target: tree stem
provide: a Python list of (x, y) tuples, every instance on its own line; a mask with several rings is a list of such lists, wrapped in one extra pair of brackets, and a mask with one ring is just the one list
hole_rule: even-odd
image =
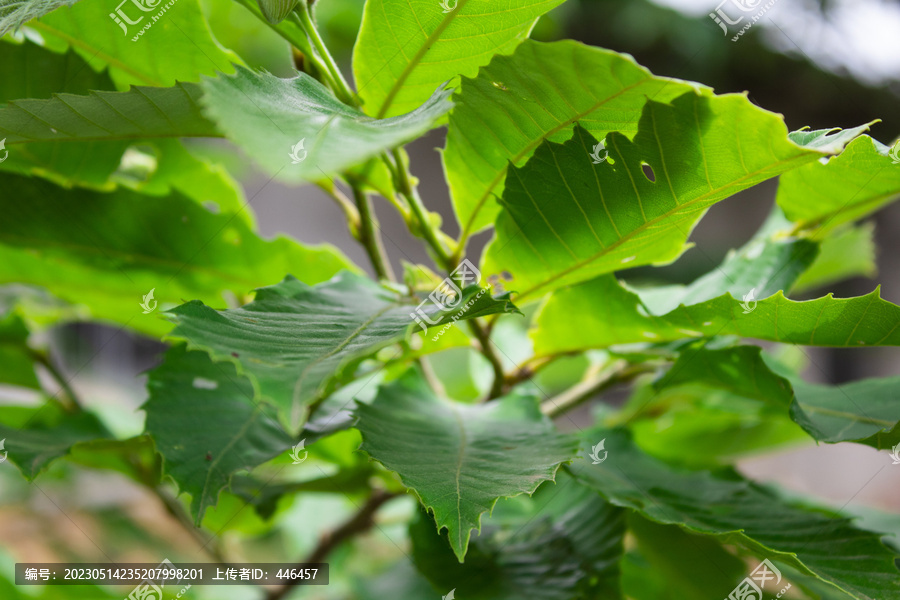
[[(331, 551), (347, 540), (370, 529), (374, 524), (374, 517), (379, 508), (386, 502), (399, 494), (376, 490), (358, 512), (333, 531), (325, 534), (310, 554), (298, 564), (319, 563), (325, 560)], [(301, 580), (293, 580), (283, 586), (268, 593), (266, 600), (282, 600)]]
[(300, 0), (294, 11), (299, 23), (306, 33), (328, 72), (335, 85), (335, 94), (345, 103), (354, 107), (358, 106), (358, 102), (335, 61), (328, 50), (313, 21), (311, 11), (306, 0)]
[(546, 415), (552, 418), (558, 417), (588, 400), (600, 392), (621, 383), (629, 381), (641, 374), (655, 370), (655, 365), (645, 364), (630, 365), (626, 360), (615, 360), (601, 368), (597, 375), (579, 383), (558, 395), (541, 403), (541, 411)]
[(476, 318), (468, 321), (471, 330), (478, 340), (481, 348), (481, 352), (490, 363), (494, 372), (494, 376), (492, 386), (488, 396), (488, 400), (497, 398), (502, 395), (504, 391), (505, 375), (502, 362), (495, 352), (489, 335), (482, 327)]
[(359, 210), (360, 221), (359, 226), (359, 239), (365, 248), (378, 278), (395, 281), (394, 273), (385, 252), (381, 238), (377, 230), (377, 225), (370, 199), (357, 182), (350, 182), (356, 205)]

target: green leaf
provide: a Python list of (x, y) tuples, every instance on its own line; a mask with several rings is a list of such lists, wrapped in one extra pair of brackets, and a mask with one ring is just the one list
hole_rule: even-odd
[(96, 71), (73, 50), (61, 53), (54, 52), (27, 39), (21, 42), (9, 37), (0, 39), (0, 49), (3, 55), (3, 60), (0, 64), (0, 105), (12, 100), (26, 98), (50, 98), (53, 93), (64, 92), (75, 94), (85, 94), (92, 90), (114, 90), (113, 83), (106, 70)]
[(741, 545), (760, 557), (785, 562), (805, 571), (861, 600), (900, 600), (900, 573), (894, 563), (897, 556), (882, 544), (878, 534), (855, 528), (849, 520), (834, 514), (794, 507), (763, 488), (732, 473), (719, 476), (706, 471), (686, 471), (675, 469), (642, 453), (633, 443), (625, 430), (594, 430), (585, 436), (587, 448), (598, 440), (605, 439), (609, 459), (599, 465), (586, 465), (575, 472), (577, 479), (597, 491), (615, 505), (630, 508), (656, 523), (677, 525), (687, 532), (712, 535), (724, 543)]
[(785, 407), (776, 407), (744, 396), (694, 382), (694, 383), (664, 388), (658, 391), (651, 385), (639, 387), (629, 400), (626, 413), (614, 419), (620, 423), (629, 422), (636, 443), (650, 455), (675, 463), (696, 468), (709, 468), (732, 464), (741, 458), (762, 452), (770, 452), (809, 442), (809, 437), (790, 417)]
[[(232, 63), (241, 63), (240, 59), (232, 53), (223, 49), (211, 35), (197, 0), (179, 0), (166, 9), (162, 0), (143, 4), (150, 11), (139, 9), (134, 2), (117, 5), (101, 0), (82, 0), (72, 6), (59, 9), (27, 25), (40, 33), (49, 49), (61, 52), (71, 47), (77, 52), (96, 70), (108, 65), (112, 78), (121, 89), (133, 84), (156, 86), (172, 86), (179, 82), (199, 81), (201, 75), (212, 75), (218, 72), (229, 73), (233, 71)], [(109, 14), (115, 14), (124, 23), (119, 10), (130, 20), (138, 24), (120, 26)], [(149, 25), (148, 29), (139, 37), (137, 33)]]
[(4, 38), (0, 43), (4, 58), (0, 68), (0, 134), (10, 146), (0, 169), (50, 178), (63, 185), (83, 184), (101, 186), (116, 168), (127, 143), (122, 141), (86, 142), (78, 146), (54, 141), (12, 145), (8, 129), (12, 120), (37, 122), (41, 113), (22, 119), (21, 109), (8, 108), (6, 102), (22, 98), (50, 99), (54, 93), (86, 94), (91, 90), (115, 90), (114, 84), (106, 71), (96, 72), (74, 51), (59, 53), (51, 51), (32, 42), (15, 43), (9, 38)]
[(455, 109), (450, 116), (444, 164), (456, 214), (463, 231), (463, 238), (492, 224), (500, 208), (494, 198), (502, 195), (508, 165), (522, 166), (544, 140), (560, 143), (570, 138), (576, 121), (598, 140), (614, 130), (631, 139), (637, 131), (642, 108), (649, 99), (665, 103), (690, 90), (702, 88), (699, 84), (654, 76), (627, 55), (568, 41), (547, 44), (528, 40), (521, 44), (511, 56), (497, 56), (473, 78), (463, 78), (460, 91), (454, 96)]
[[(651, 100), (645, 106), (634, 141), (615, 131), (606, 137), (609, 160), (593, 165), (591, 152), (597, 141), (578, 125), (572, 139), (561, 145), (545, 141), (523, 167), (509, 169), (495, 238), (487, 248), (484, 269), (488, 272), (510, 271), (514, 276), (520, 301), (533, 300), (553, 290), (625, 268), (668, 262), (682, 254), (691, 229), (710, 206), (744, 189), (823, 155), (819, 151), (799, 146), (788, 140), (783, 118), (756, 107), (743, 95), (709, 97), (690, 91), (666, 105)], [(866, 126), (836, 134), (830, 140), (832, 145), (854, 138)], [(643, 165), (647, 165), (654, 176), (646, 175)]]
[(874, 235), (874, 223), (865, 223), (861, 225), (849, 227), (830, 235), (820, 242), (818, 255), (816, 259), (795, 282), (791, 289), (796, 292), (820, 288), (854, 277), (873, 278), (877, 273), (876, 255)]
[(239, 67), (235, 75), (203, 80), (205, 112), (232, 141), (239, 145), (269, 173), (288, 181), (315, 180), (348, 168), (377, 155), (387, 149), (415, 138), (429, 130), (434, 121), (450, 110), (449, 91), (438, 88), (424, 103), (407, 114), (387, 119), (373, 119), (356, 109), (340, 103), (327, 88), (303, 72), (290, 79), (282, 79), (266, 73), (256, 73)]
[(108, 141), (166, 137), (199, 137), (220, 136), (214, 125), (201, 116), (198, 101), (203, 92), (197, 84), (178, 83), (173, 88), (135, 87), (126, 92), (92, 92), (88, 95), (59, 94), (50, 99), (27, 99), (12, 101), (0, 110), (0, 129), (11, 147), (23, 143), (41, 141)]
[(834, 386), (811, 384), (800, 381), (792, 381), (796, 399), (791, 408), (791, 417), (813, 437), (822, 442), (833, 443), (849, 441), (859, 442), (880, 449), (889, 449), (900, 442), (900, 402), (898, 396), (900, 377), (889, 377), (877, 379), (867, 379)]
[(724, 549), (723, 545), (715, 539), (707, 536), (692, 535), (673, 525), (661, 525), (643, 518), (637, 513), (631, 513), (628, 519), (628, 531), (633, 535), (642, 555), (648, 560), (654, 572), (666, 582), (666, 596), (658, 600), (676, 600), (686, 598), (725, 598), (748, 573), (747, 564)]
[(147, 412), (146, 431), (152, 435), (158, 451), (164, 458), (164, 472), (178, 483), (180, 490), (191, 495), (191, 511), (198, 526), (208, 508), (216, 505), (219, 494), (229, 484), (233, 473), (242, 470), (250, 470), (291, 448), (293, 440), (269, 414), (270, 410), (254, 401), (253, 385), (230, 364), (212, 362), (206, 353), (189, 351), (181, 344), (169, 350), (162, 365), (150, 372), (148, 379), (149, 400), (141, 407)]
[(153, 288), (161, 309), (192, 297), (220, 306), (224, 301), (223, 293), (231, 292), (242, 298), (253, 288), (281, 279), (285, 272), (293, 271), (309, 283), (318, 283), (349, 267), (347, 260), (330, 246), (308, 248), (282, 237), (269, 241), (256, 236), (242, 220), (226, 214), (215, 215), (179, 193), (156, 197), (121, 189), (109, 194), (80, 189), (63, 190), (47, 182), (0, 173), (0, 186), (18, 202), (7, 204), (5, 218), (0, 221), (0, 243), (5, 257), (0, 263), (0, 281), (41, 285), (60, 298), (86, 307), (94, 318), (117, 322), (147, 333), (159, 334), (169, 330), (171, 326), (158, 313), (142, 314), (141, 298)]
[(790, 382), (786, 379), (773, 373), (762, 359), (762, 348), (755, 346), (741, 346), (717, 350), (700, 348), (683, 352), (672, 366), (653, 386), (657, 392), (687, 384), (700, 383), (738, 395), (761, 400), (774, 407), (787, 408), (793, 400), (794, 392)]
[(564, 476), (558, 484), (541, 486), (534, 501), (519, 498), (500, 503), (492, 516), (485, 521), (481, 534), (473, 539), (464, 564), (458, 563), (448, 543), (446, 532), (436, 533), (434, 520), (422, 510), (410, 527), (413, 549), (413, 560), (420, 572), (427, 577), (439, 592), (454, 589), (460, 597), (472, 600), (515, 600), (521, 598), (540, 598), (548, 600), (583, 600), (589, 598), (620, 599), (618, 578), (625, 528), (624, 511), (601, 500), (594, 492)]
[(825, 163), (815, 162), (787, 174), (780, 179), (776, 200), (790, 220), (803, 227), (830, 230), (839, 225), (859, 219), (874, 212), (900, 196), (900, 164), (893, 163), (888, 153), (888, 148), (867, 136), (862, 136), (848, 145), (844, 152)]
[(77, 0), (0, 0), (0, 36), (16, 30), (22, 25), (31, 20), (42, 16), (60, 7), (73, 5)]
[(33, 389), (41, 389), (33, 364), (34, 360), (28, 345), (29, 331), (21, 316), (15, 312), (4, 315), (0, 312), (0, 383), (26, 387)]
[(740, 249), (730, 251), (721, 264), (688, 285), (661, 286), (636, 290), (641, 300), (650, 312), (657, 315), (672, 311), (680, 305), (690, 305), (710, 300), (725, 293), (741, 298), (753, 289), (755, 298), (767, 297), (781, 290), (790, 290), (797, 279), (815, 260), (819, 253), (819, 244), (806, 239), (772, 239), (765, 225), (761, 232)]
[(542, 416), (533, 398), (510, 396), (486, 404), (470, 405), (455, 403), (438, 398), (414, 371), (400, 382), (380, 389), (379, 394), (371, 405), (358, 405), (358, 427), (363, 437), (362, 449), (389, 469), (398, 473), (404, 484), (416, 493), (424, 506), (434, 514), (438, 530), (447, 529), (451, 547), (461, 563), (465, 556), (472, 528), (479, 530), (481, 515), (491, 510), (498, 498), (533, 492), (542, 481), (551, 480), (560, 464), (574, 457), (575, 444), (572, 437), (557, 433), (548, 419)]
[(361, 28), (354, 50), (353, 67), (357, 88), (365, 103), (367, 112), (380, 118), (409, 112), (424, 102), (436, 87), (461, 75), (471, 77), (496, 54), (509, 53), (526, 38), (538, 17), (560, 4), (564, 0), (509, 0), (501, 4), (487, 0), (449, 0), (445, 2), (429, 0), (367, 0)]
[[(786, 298), (781, 292), (758, 302), (752, 312), (745, 314), (744, 303), (727, 293), (711, 300), (688, 306), (683, 305), (659, 317), (647, 313), (638, 295), (626, 290), (611, 276), (603, 276), (585, 284), (556, 292), (542, 308), (536, 319), (536, 327), (532, 332), (536, 354), (545, 355), (640, 342), (661, 342), (714, 336), (729, 335), (800, 345), (837, 347), (892, 346), (900, 345), (900, 307), (880, 298), (880, 287), (865, 296), (837, 300), (830, 294), (818, 299), (798, 302)], [(602, 311), (597, 303), (597, 298), (603, 298)]]
[[(215, 361), (232, 361), (253, 382), (257, 398), (268, 401), (281, 409), (281, 416), (293, 431), (303, 422), (307, 406), (323, 396), (326, 384), (351, 362), (372, 354), (385, 346), (402, 338), (412, 327), (413, 300), (386, 289), (364, 277), (350, 273), (342, 273), (330, 281), (312, 288), (288, 275), (280, 284), (259, 289), (253, 302), (237, 309), (217, 311), (198, 301), (189, 302), (170, 311), (177, 325), (171, 337), (187, 340), (191, 347), (206, 350)], [(514, 310), (506, 298), (483, 295), (462, 318)], [(439, 324), (452, 320), (454, 311), (443, 313), (431, 302), (425, 313)], [(459, 302), (466, 304), (480, 291), (476, 286), (469, 286)]]
[(708, 394), (711, 389), (723, 390), (734, 396), (756, 399), (777, 410), (789, 409), (790, 417), (817, 441), (831, 443), (852, 441), (867, 444), (879, 449), (887, 449), (900, 441), (900, 429), (894, 432), (900, 422), (900, 403), (897, 399), (897, 391), (900, 387), (900, 377), (863, 380), (834, 386), (806, 383), (794, 374), (786, 379), (785, 369), (763, 354), (761, 348), (754, 346), (740, 346), (716, 350), (700, 348), (683, 352), (667, 373), (653, 384), (656, 394), (686, 385), (702, 385)]
[(212, 212), (232, 215), (246, 223), (251, 229), (255, 229), (255, 220), (252, 209), (244, 196), (242, 187), (221, 164), (212, 162), (193, 153), (191, 147), (173, 139), (159, 139), (146, 142), (139, 142), (130, 148), (122, 158), (118, 171), (112, 177), (113, 182), (148, 195), (165, 196), (176, 191), (192, 199)]
[(87, 412), (67, 413), (54, 400), (46, 399), (46, 404), (37, 408), (13, 407), (5, 407), (3, 415), (3, 420), (0, 424), (0, 440), (5, 440), (5, 449), (11, 462), (17, 465), (25, 477), (30, 481), (35, 478), (55, 460), (67, 454), (75, 443), (113, 437), (104, 425), (92, 414)]

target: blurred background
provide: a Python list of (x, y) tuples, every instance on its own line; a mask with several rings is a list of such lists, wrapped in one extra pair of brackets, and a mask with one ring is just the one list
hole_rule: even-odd
[[(889, 146), (900, 133), (900, 0), (776, 0), (763, 19), (734, 43), (710, 17), (719, 0), (569, 0), (540, 21), (532, 37), (546, 41), (568, 38), (630, 54), (655, 74), (703, 82), (719, 92), (746, 92), (753, 103), (784, 115), (790, 129), (850, 127), (881, 118), (869, 133)], [(160, 343), (94, 324), (74, 324), (50, 332), (57, 360), (78, 392), (115, 424), (118, 435), (137, 435), (142, 431), (143, 414), (136, 409), (146, 397), (141, 373), (159, 362)], [(742, 461), (739, 469), (754, 479), (778, 483), (788, 490), (818, 495), (834, 506), (865, 513), (866, 506), (900, 513), (900, 466), (893, 471), (885, 454), (857, 444), (814, 447), (811, 441), (793, 449)], [(329, 243), (339, 247), (358, 264), (369, 267), (364, 253), (348, 233), (341, 211), (315, 186), (293, 188), (270, 180), (228, 144), (197, 142), (191, 148), (225, 163), (241, 181), (264, 236), (286, 234), (308, 243)], [(46, 489), (37, 494), (6, 468), (0, 469), (0, 544), (15, 543), (19, 560), (35, 560), (50, 555), (58, 559), (105, 560), (91, 540), (91, 523), (55, 511), (54, 479), (68, 477), (56, 466), (39, 481)], [(643, 270), (639, 275), (672, 282), (688, 281), (714, 268), (730, 249), (739, 247), (750, 238), (772, 209), (777, 182), (772, 180), (716, 205), (691, 235), (696, 246), (670, 267)], [(134, 560), (147, 560), (154, 543), (169, 539), (189, 547), (198, 544), (180, 529), (168, 526), (156, 499), (114, 474), (83, 469), (78, 476), (73, 511), (108, 512), (107, 517), (127, 521), (147, 524), (156, 534), (157, 542), (141, 537), (142, 548)], [(293, 65), (282, 41), (236, 3), (223, 0), (203, 0), (213, 31), (224, 46), (232, 48), (253, 67), (290, 77)], [(835, 384), (868, 377), (900, 375), (900, 348), (865, 348), (849, 350), (804, 349), (809, 363), (807, 379)], [(880, 283), (884, 299), (900, 304), (900, 203), (874, 215), (878, 272), (829, 287), (839, 297), (863, 295)], [(442, 171), (439, 149), (444, 145), (444, 130), (437, 130), (407, 148), (426, 206), (442, 215), (448, 234), (458, 234)], [(361, 19), (363, 0), (317, 0), (318, 17), (327, 39), (349, 76), (352, 46)], [(402, 261), (431, 264), (420, 241), (411, 237), (388, 203), (377, 198), (376, 207), (389, 256), (398, 270)], [(286, 542), (293, 556), (313, 544), (316, 536), (298, 525), (313, 518), (321, 528), (339, 520), (341, 512), (314, 499), (304, 500), (291, 516), (301, 533)], [(228, 526), (239, 533), (266, 531), (252, 516), (244, 515)], [(477, 259), (488, 235), (482, 233), (470, 246), (469, 259)], [(215, 597), (242, 597), (220, 587)], [(116, 543), (122, 551), (130, 545), (127, 535)], [(587, 408), (572, 418), (587, 420)], [(805, 297), (822, 295), (822, 290), (812, 290)], [(516, 348), (502, 349), (512, 357)]]

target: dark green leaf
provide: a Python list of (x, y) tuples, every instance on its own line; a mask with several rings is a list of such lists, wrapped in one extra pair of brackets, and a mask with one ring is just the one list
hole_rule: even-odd
[(735, 473), (719, 476), (706, 471), (686, 471), (675, 469), (642, 453), (624, 430), (594, 430), (585, 436), (585, 448), (605, 438), (608, 458), (604, 463), (577, 468), (576, 478), (600, 493), (613, 504), (633, 509), (656, 523), (678, 525), (687, 532), (713, 535), (726, 544), (739, 544), (760, 557), (786, 562), (804, 570), (861, 600), (900, 600), (900, 573), (894, 563), (897, 556), (882, 544), (878, 534), (855, 528), (850, 521), (835, 514), (798, 508), (786, 503), (761, 487), (741, 478)]
[[(171, 336), (189, 341), (191, 347), (206, 350), (217, 361), (233, 361), (254, 384), (258, 397), (280, 407), (282, 417), (294, 431), (305, 419), (306, 407), (320, 397), (326, 383), (350, 362), (364, 357), (401, 338), (412, 328), (413, 300), (386, 289), (366, 278), (349, 273), (343, 273), (327, 283), (311, 287), (289, 276), (279, 284), (259, 289), (253, 302), (237, 309), (217, 311), (195, 300), (172, 310), (177, 325)], [(485, 293), (462, 318), (515, 310), (505, 297), (492, 298)], [(454, 312), (442, 312), (430, 301), (425, 314), (443, 324), (453, 318)], [(459, 301), (463, 305), (474, 299), (480, 288), (469, 286)]]
[(229, 483), (233, 474), (241, 470), (250, 470), (291, 448), (294, 442), (269, 413), (270, 409), (255, 402), (253, 386), (246, 378), (240, 375), (232, 364), (212, 362), (206, 353), (186, 350), (182, 344), (167, 351), (164, 364), (150, 372), (148, 380), (149, 398), (142, 408), (147, 412), (146, 431), (152, 435), (157, 449), (164, 459), (164, 472), (177, 482), (181, 490), (192, 495), (191, 510), (198, 526), (207, 508), (216, 505), (219, 494)]
[(498, 498), (533, 492), (541, 482), (552, 479), (559, 465), (574, 457), (575, 441), (571, 437), (556, 433), (551, 423), (542, 416), (534, 399), (529, 397), (511, 396), (486, 404), (466, 405), (439, 399), (414, 371), (399, 382), (381, 389), (372, 405), (358, 405), (358, 427), (363, 436), (362, 449), (391, 470), (397, 472), (405, 485), (415, 491), (424, 506), (434, 513), (438, 531), (447, 528), (451, 547), (461, 563), (465, 555), (472, 529), (480, 529), (481, 514), (491, 510)]
[(3, 415), (3, 420), (0, 424), (0, 440), (5, 440), (5, 447), (10, 461), (17, 465), (27, 479), (31, 481), (53, 461), (67, 454), (75, 443), (113, 437), (104, 425), (92, 414), (87, 412), (67, 413), (55, 401), (47, 399), (45, 405), (35, 408), (5, 407)]

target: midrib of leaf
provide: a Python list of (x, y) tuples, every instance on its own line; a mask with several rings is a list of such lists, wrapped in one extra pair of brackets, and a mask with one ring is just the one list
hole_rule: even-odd
[(856, 422), (872, 424), (890, 428), (895, 426), (896, 422), (870, 417), (833, 409), (819, 407), (811, 405), (798, 401), (798, 404), (803, 411), (807, 413), (815, 413), (824, 415), (844, 418)]
[[(253, 414), (235, 434), (214, 460), (210, 463), (201, 493), (201, 504), (198, 516), (203, 515), (206, 507), (205, 500), (209, 486), (209, 481), (215, 467), (237, 441), (240, 438), (242, 438), (251, 425), (256, 422), (261, 411), (256, 409)], [(199, 521), (195, 523), (199, 527)]]
[(111, 55), (101, 51), (88, 44), (83, 40), (72, 36), (47, 25), (39, 20), (34, 20), (27, 25), (51, 34), (69, 43), (71, 46), (79, 48), (93, 54), (91, 59), (99, 57), (108, 64), (128, 73), (152, 86), (163, 86), (162, 82), (150, 78), (145, 74), (135, 70), (120, 60)]
[(461, 516), (461, 493), (460, 484), (461, 470), (465, 453), (465, 448), (467, 440), (464, 424), (458, 411), (451, 407), (454, 417), (457, 421), (460, 432), (460, 449), (458, 454), (456, 476), (455, 475), (456, 493), (457, 515), (458, 532), (457, 530), (458, 542), (458, 547), (463, 548), (463, 534), (461, 525), (462, 521)]
[[(542, 136), (531, 142), (521, 151), (513, 156), (509, 161), (514, 164), (530, 153), (546, 139), (573, 124), (624, 93), (634, 88), (645, 84), (649, 79), (645, 78), (627, 87), (623, 88), (615, 94), (597, 102), (588, 109), (575, 115), (569, 119), (562, 121), (555, 127), (547, 131)], [(464, 225), (460, 238), (460, 246), (464, 246), (465, 242), (471, 234), (472, 225), (484, 204), (491, 195), (492, 191), (507, 174), (507, 168), (503, 168), (490, 182), (489, 186), (476, 203), (474, 209)], [(512, 116), (504, 110), (507, 116), (512, 120)], [(557, 93), (561, 96), (560, 90), (556, 88)], [(550, 113), (542, 106), (546, 112)]]
[[(858, 203), (852, 203), (852, 199), (839, 208), (827, 213), (816, 219), (803, 221), (800, 225), (802, 227), (811, 227), (819, 225), (825, 225), (830, 221), (849, 207), (855, 210), (871, 204), (876, 204), (886, 199), (897, 196), (897, 192), (886, 192), (886, 193), (873, 197)], [(826, 230), (821, 230), (814, 233), (810, 238), (814, 240), (821, 240), (830, 233)], [(862, 187), (857, 194), (862, 193), (866, 186)], [(875, 175), (871, 178), (874, 179)]]
[(310, 370), (316, 365), (339, 352), (348, 345), (351, 341), (357, 337), (376, 320), (392, 309), (399, 305), (397, 303), (392, 303), (376, 312), (330, 351), (311, 362), (304, 368), (294, 387), (292, 402), (292, 406), (295, 407), (297, 403), (297, 399), (302, 388), (302, 385)]
[(709, 190), (708, 192), (692, 200), (678, 205), (673, 209), (644, 223), (636, 229), (597, 253), (563, 270), (553, 274), (552, 278), (547, 279), (517, 295), (517, 300), (521, 300), (546, 285), (579, 269), (604, 256), (621, 245), (658, 222), (669, 218), (685, 209), (704, 201), (709, 197), (738, 186), (744, 181), (754, 177), (770, 169), (799, 160), (804, 160), (808, 162), (816, 157), (806, 154), (799, 154), (788, 159), (769, 164), (765, 168), (748, 173), (726, 186)]
[[(419, 48), (390, 89), (383, 103), (376, 116), (379, 120), (384, 117), (406, 80), (431, 48), (433, 44), (461, 11), (469, 0), (459, 0), (456, 9), (447, 14), (432, 34), (427, 36), (425, 41)], [(420, 30), (425, 33), (412, 6), (411, 2), (407, 0), (411, 13), (415, 18)], [(399, 39), (394, 36), (396, 41), (402, 52), (403, 47)]]

